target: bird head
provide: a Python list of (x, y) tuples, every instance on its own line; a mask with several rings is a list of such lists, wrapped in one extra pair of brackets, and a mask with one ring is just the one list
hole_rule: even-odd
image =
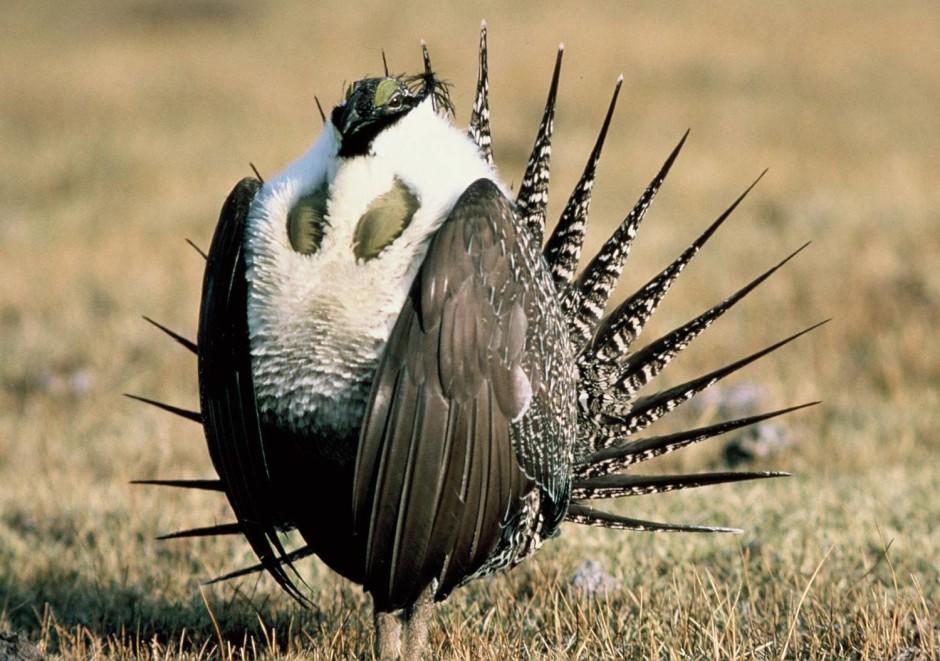
[(331, 114), (331, 121), (341, 138), (340, 156), (348, 157), (366, 154), (376, 136), (418, 106), (421, 102), (430, 97), (436, 108), (442, 108), (448, 112), (452, 112), (446, 84), (435, 78), (432, 73), (427, 72), (418, 76), (367, 78), (355, 82), (347, 88), (345, 99), (334, 108)]

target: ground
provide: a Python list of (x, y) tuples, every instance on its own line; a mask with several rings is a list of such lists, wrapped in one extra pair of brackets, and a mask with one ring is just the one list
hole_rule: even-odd
[[(361, 657), (371, 648), (371, 617), (365, 596), (312, 560), (300, 565), (318, 609), (299, 609), (265, 577), (202, 588), (199, 582), (253, 561), (241, 540), (155, 542), (157, 533), (230, 519), (221, 496), (128, 485), (134, 477), (213, 477), (199, 427), (120, 398), (128, 390), (190, 407), (197, 401), (194, 360), (139, 319), (144, 313), (193, 336), (203, 261), (182, 239), (207, 246), (221, 202), (252, 161), (266, 175), (298, 155), (320, 129), (314, 94), (328, 107), (340, 97), (343, 82), (381, 71), (381, 48), (395, 71), (419, 68), (419, 38), (427, 40), (437, 67), (453, 84), (460, 123), (470, 114), (478, 20), (489, 21), (495, 155), (506, 180), (518, 182), (538, 122), (557, 42), (566, 41), (554, 156), (552, 215), (557, 215), (586, 157), (616, 77), (624, 72), (624, 89), (595, 192), (590, 248), (599, 245), (688, 126), (693, 134), (640, 232), (619, 296), (662, 267), (762, 170), (771, 172), (675, 287), (646, 337), (668, 330), (717, 300), (808, 239), (814, 245), (700, 338), (664, 378), (674, 384), (828, 316), (832, 323), (730, 379), (726, 394), (750, 390), (767, 409), (821, 398), (825, 403), (781, 422), (786, 447), (750, 467), (792, 470), (792, 478), (625, 501), (618, 510), (638, 517), (740, 526), (741, 535), (628, 534), (568, 527), (533, 560), (516, 570), (460, 590), (436, 612), (430, 645), (444, 658), (744, 657), (935, 658), (940, 654), (940, 473), (937, 469), (940, 363), (934, 346), (940, 313), (940, 167), (940, 41), (937, 3), (699, 4), (544, 3), (487, 5), (283, 3), (265, 8), (249, 2), (3, 3), (0, 54), (0, 442), (0, 630), (12, 630), (61, 658)], [(654, 466), (657, 471), (722, 467), (722, 438)], [(720, 396), (709, 406), (690, 406), (655, 430), (720, 419)]]

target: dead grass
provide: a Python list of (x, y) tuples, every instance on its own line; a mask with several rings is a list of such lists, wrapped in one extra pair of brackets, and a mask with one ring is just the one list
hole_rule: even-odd
[[(786, 421), (798, 444), (758, 467), (794, 469), (798, 477), (769, 484), (722, 487), (623, 504), (636, 516), (741, 525), (743, 537), (632, 535), (569, 528), (537, 558), (515, 572), (462, 589), (437, 612), (432, 645), (444, 658), (775, 658), (939, 658), (940, 474), (937, 470), (940, 364), (934, 347), (940, 312), (940, 168), (938, 10), (929, 3), (792, 5), (702, 4), (440, 6), (423, 3), (347, 7), (338, 3), (167, 3), (140, 1), (5, 5), (0, 66), (0, 434), (0, 626), (14, 628), (61, 658), (356, 658), (370, 648), (370, 614), (365, 596), (312, 561), (302, 565), (320, 610), (303, 612), (265, 579), (200, 590), (199, 581), (252, 560), (243, 544), (228, 540), (157, 544), (156, 532), (225, 520), (229, 514), (220, 498), (130, 487), (134, 477), (209, 477), (211, 470), (199, 429), (123, 402), (119, 392), (141, 392), (185, 405), (196, 401), (194, 363), (138, 319), (145, 312), (186, 333), (194, 327), (201, 264), (182, 237), (207, 244), (221, 200), (251, 162), (270, 173), (295, 156), (320, 128), (312, 95), (330, 104), (345, 81), (379, 69), (384, 47), (395, 70), (418, 67), (418, 38), (427, 38), (438, 67), (454, 81), (459, 120), (465, 121), (475, 74), (475, 31), (480, 17), (489, 19), (496, 156), (507, 179), (518, 179), (539, 115), (556, 42), (567, 42), (552, 181), (567, 190), (580, 171), (616, 75), (625, 72), (625, 91), (596, 189), (592, 246), (597, 246), (687, 126), (693, 136), (642, 230), (621, 293), (662, 266), (766, 165), (771, 174), (671, 293), (649, 334), (670, 329), (809, 238), (815, 246), (699, 340), (665, 379), (674, 383), (827, 316), (836, 318), (827, 328), (734, 379), (766, 384), (769, 407), (822, 398), (826, 405)], [(578, 594), (568, 579), (585, 557), (595, 560), (622, 585), (603, 597)], [(719, 462), (717, 443), (663, 463), (694, 470)], [(709, 419), (713, 412), (688, 410), (680, 417)]]

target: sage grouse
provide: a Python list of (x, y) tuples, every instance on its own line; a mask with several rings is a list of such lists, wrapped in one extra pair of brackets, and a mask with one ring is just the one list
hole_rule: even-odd
[[(489, 118), (486, 31), (481, 32), (478, 81), (469, 130), (454, 128), (447, 86), (434, 73), (425, 47), (423, 74), (367, 78), (351, 84), (309, 151), (275, 177), (240, 180), (225, 203), (206, 260), (197, 344), (161, 327), (198, 356), (201, 412), (196, 413), (146, 400), (202, 423), (218, 481), (150, 480), (146, 483), (217, 490), (228, 496), (236, 521), (165, 536), (242, 534), (261, 562), (224, 578), (266, 569), (287, 592), (304, 602), (292, 562), (311, 553), (371, 594), (376, 614), (378, 651), (383, 657), (420, 656), (431, 606), (463, 583), (515, 565), (534, 553), (567, 522), (620, 529), (718, 532), (730, 529), (638, 520), (592, 508), (589, 501), (782, 475), (774, 472), (643, 475), (621, 472), (634, 464), (792, 410), (796, 407), (673, 434), (636, 438), (648, 425), (718, 380), (802, 335), (805, 330), (727, 366), (661, 392), (638, 394), (690, 341), (787, 261), (788, 257), (725, 300), (637, 351), (633, 344), (674, 280), (744, 197), (743, 193), (674, 261), (608, 315), (603, 314), (643, 217), (686, 139), (684, 135), (621, 224), (576, 278), (595, 173), (623, 77), (618, 80), (596, 144), (554, 231), (543, 247), (555, 102), (563, 50), (559, 49), (546, 105), (530, 159), (515, 198), (500, 180), (493, 165)], [(277, 533), (297, 529), (307, 545), (288, 553)]]

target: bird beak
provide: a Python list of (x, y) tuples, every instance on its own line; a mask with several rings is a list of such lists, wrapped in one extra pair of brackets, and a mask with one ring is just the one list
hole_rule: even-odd
[(334, 122), (339, 133), (344, 137), (349, 134), (351, 128), (359, 123), (361, 119), (356, 109), (354, 104), (347, 102), (343, 108), (338, 118), (338, 124)]

